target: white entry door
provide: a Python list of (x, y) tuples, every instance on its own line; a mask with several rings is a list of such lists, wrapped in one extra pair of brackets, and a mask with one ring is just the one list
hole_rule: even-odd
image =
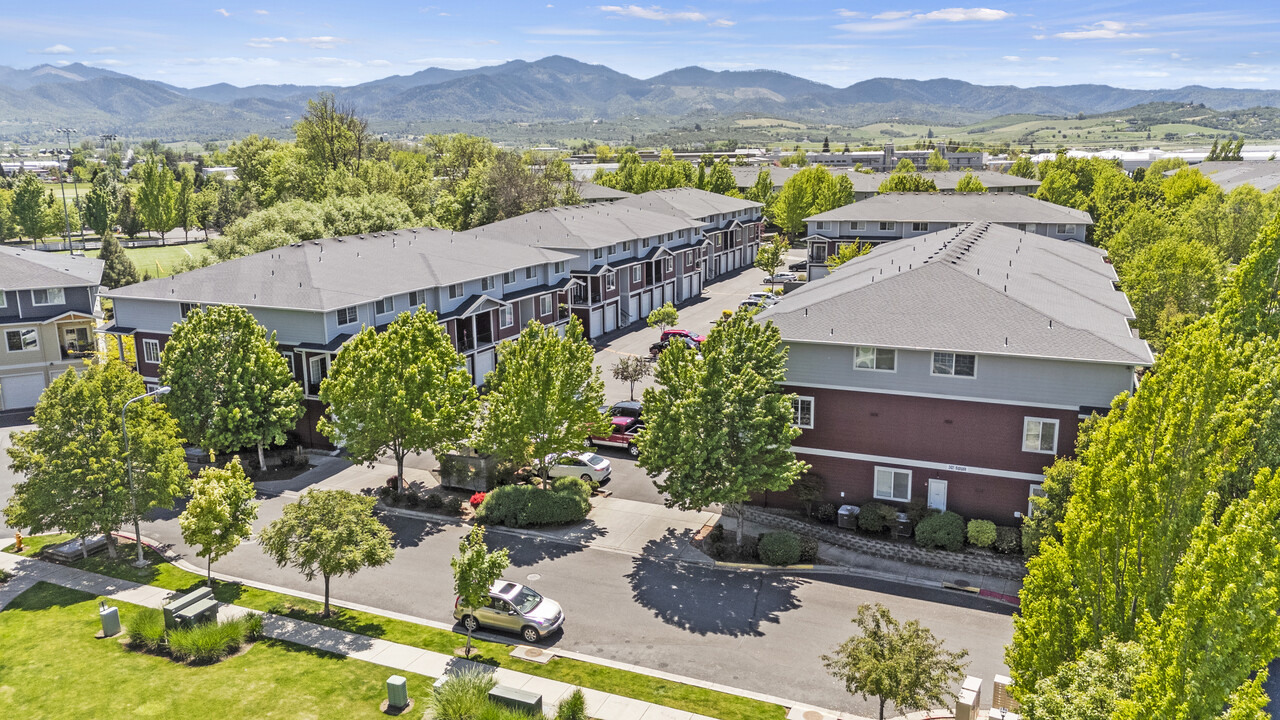
[(928, 507), (940, 511), (945, 511), (947, 508), (947, 481), (939, 479), (929, 479), (928, 484)]

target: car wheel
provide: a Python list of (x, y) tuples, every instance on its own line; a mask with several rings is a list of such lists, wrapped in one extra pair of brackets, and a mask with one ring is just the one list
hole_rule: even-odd
[(593, 478), (588, 474), (583, 473), (580, 477), (581, 480), (589, 484), (593, 483)]
[(521, 632), (523, 639), (527, 642), (532, 643), (540, 641), (541, 636), (538, 630), (532, 626), (525, 626)]
[(628, 452), (630, 456), (634, 458), (639, 456), (640, 452), (638, 448), (635, 444), (630, 444), (628, 447)]
[(479, 626), (478, 620), (473, 615), (465, 615), (462, 619), (463, 626), (469, 631), (474, 632)]

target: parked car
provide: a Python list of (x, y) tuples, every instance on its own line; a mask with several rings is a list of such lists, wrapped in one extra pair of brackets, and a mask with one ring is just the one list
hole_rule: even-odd
[(488, 605), (480, 608), (464, 608), (460, 596), (455, 599), (454, 618), (471, 631), (481, 626), (518, 633), (526, 642), (536, 642), (562, 626), (564, 621), (563, 609), (558, 603), (542, 596), (531, 588), (511, 581), (500, 580), (491, 585)]
[(798, 280), (798, 276), (796, 272), (778, 272), (765, 278), (763, 282), (770, 282), (774, 283), (783, 282), (794, 282)]
[(673, 336), (673, 337), (659, 341), (651, 345), (649, 349), (650, 355), (653, 360), (656, 360), (663, 350), (665, 350), (672, 342), (682, 342), (696, 353), (699, 351), (699, 343), (689, 338), (682, 336)]
[(780, 301), (780, 297), (774, 293), (766, 291), (757, 291), (749, 294), (747, 298), (748, 301), (757, 300), (764, 303), (769, 306), (773, 305)]
[(810, 262), (806, 259), (788, 265), (788, 270), (799, 273), (800, 272), (807, 272), (809, 263)]
[(548, 477), (577, 477), (588, 483), (602, 484), (610, 478), (611, 472), (611, 465), (609, 460), (594, 453), (587, 452), (578, 454), (572, 453), (558, 457), (554, 455), (546, 457)]
[(706, 336), (696, 334), (683, 329), (669, 329), (662, 332), (660, 340), (667, 340), (673, 337), (682, 337), (687, 338), (697, 343), (705, 342)]
[(612, 447), (626, 450), (633, 457), (638, 457), (639, 453), (638, 447), (635, 443), (637, 436), (644, 427), (644, 422), (637, 418), (629, 418), (622, 415), (612, 418), (610, 432), (607, 436), (591, 436), (587, 442), (593, 447)]
[(602, 413), (608, 417), (613, 418), (623, 417), (628, 418), (637, 419), (641, 417), (642, 405), (641, 401), (628, 400), (630, 401), (621, 401), (602, 409)]
[(739, 310), (762, 310), (770, 306), (770, 304), (758, 299), (748, 299), (739, 304)]

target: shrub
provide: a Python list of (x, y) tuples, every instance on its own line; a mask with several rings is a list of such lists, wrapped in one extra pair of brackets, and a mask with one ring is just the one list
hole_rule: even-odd
[(488, 701), (488, 692), (498, 683), (492, 674), (476, 670), (465, 670), (449, 676), (445, 683), (435, 689), (428, 703), (431, 714), (436, 720), (472, 720), (477, 708)]
[(470, 498), (469, 502), (472, 507), (478, 507), (484, 500), (486, 496), (486, 492), (476, 492)]
[(244, 637), (248, 640), (256, 640), (263, 637), (263, 629), (264, 615), (257, 613), (251, 613), (240, 618), (244, 628)]
[(585, 697), (581, 689), (575, 688), (571, 694), (561, 701), (556, 713), (556, 720), (588, 720), (588, 716), (586, 710)]
[(814, 511), (814, 518), (818, 521), (827, 524), (831, 524), (835, 522), (837, 514), (837, 506), (833, 503), (825, 502), (817, 505)]
[(925, 518), (915, 529), (915, 537), (917, 545), (927, 548), (943, 548), (953, 551), (958, 551), (963, 548), (965, 531), (965, 523), (962, 517), (956, 513), (949, 511)]
[(929, 508), (923, 499), (917, 498), (907, 503), (905, 510), (909, 521), (914, 527), (925, 518), (938, 513), (937, 509)]
[(788, 531), (778, 531), (766, 533), (760, 536), (758, 547), (758, 553), (761, 561), (766, 564), (777, 566), (792, 565), (798, 563), (801, 555), (801, 546), (800, 539), (795, 533)]
[(221, 623), (213, 622), (196, 625), (192, 627), (173, 630), (168, 633), (168, 640), (170, 652), (175, 659), (186, 661), (207, 662), (223, 659), (244, 642), (247, 628), (244, 620), (237, 619)]
[(995, 529), (995, 539), (993, 548), (996, 552), (1004, 554), (1016, 554), (1021, 552), (1023, 547), (1022, 538), (1022, 534), (1019, 528), (1003, 526), (997, 526)]
[(897, 510), (888, 504), (873, 500), (861, 506), (857, 522), (859, 529), (871, 533), (882, 533), (889, 529), (892, 523), (897, 523)]
[(499, 524), (511, 527), (529, 527), (572, 523), (582, 521), (590, 510), (591, 486), (577, 478), (564, 478), (556, 481), (550, 490), (527, 485), (502, 486), (489, 492), (476, 510), (477, 518), (485, 524)]
[(984, 548), (990, 547), (995, 543), (997, 536), (996, 526), (993, 522), (985, 520), (975, 520), (969, 521), (967, 528), (967, 538), (969, 543), (977, 547)]
[(800, 553), (799, 562), (808, 564), (818, 561), (819, 543), (817, 539), (807, 535), (799, 535), (800, 545)]
[(428, 493), (423, 499), (422, 503), (425, 508), (430, 509), (440, 509), (444, 504), (440, 495), (435, 493)]
[(154, 608), (141, 608), (129, 616), (126, 622), (129, 641), (133, 644), (151, 651), (155, 651), (163, 647), (166, 630), (162, 610)]
[(718, 522), (709, 533), (705, 539), (707, 543), (712, 544), (718, 543), (723, 540), (725, 532), (723, 525)]

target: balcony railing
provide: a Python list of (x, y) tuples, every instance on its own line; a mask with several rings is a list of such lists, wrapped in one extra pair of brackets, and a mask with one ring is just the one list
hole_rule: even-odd
[(60, 346), (61, 356), (62, 360), (78, 359), (90, 357), (94, 354), (91, 348), (82, 349), (74, 343), (69, 343), (64, 345)]

